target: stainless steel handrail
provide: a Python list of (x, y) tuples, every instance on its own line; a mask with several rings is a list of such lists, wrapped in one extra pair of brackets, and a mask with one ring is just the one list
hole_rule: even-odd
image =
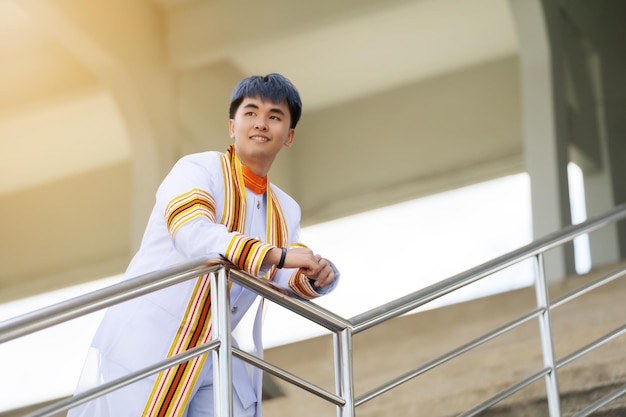
[(354, 327), (354, 332), (358, 333), (392, 318), (400, 316), (478, 280), (520, 262), (572, 240), (579, 235), (591, 232), (609, 224), (626, 218), (626, 204), (617, 206), (605, 214), (587, 220), (577, 225), (571, 225), (528, 244), (516, 250), (510, 252), (463, 272), (424, 288), (353, 317), (349, 321)]
[[(52, 405), (29, 415), (33, 417), (49, 416), (50, 410), (64, 410), (112, 390), (131, 383), (144, 376), (210, 351), (220, 356), (219, 382), (230, 388), (230, 355), (234, 355), (326, 400), (336, 405), (339, 417), (353, 417), (355, 407), (390, 390), (407, 381), (535, 317), (540, 317), (544, 324), (541, 330), (544, 354), (551, 349), (550, 310), (624, 275), (626, 267), (554, 300), (542, 299), (545, 283), (542, 276), (537, 285), (538, 307), (503, 326), (463, 345), (356, 398), (353, 393), (352, 368), (352, 339), (353, 335), (413, 310), (435, 299), (524, 260), (535, 257), (540, 275), (543, 270), (541, 259), (544, 252), (569, 241), (575, 237), (626, 218), (626, 205), (621, 205), (605, 214), (554, 233), (521, 248), (440, 282), (347, 320), (313, 303), (294, 298), (277, 288), (267, 280), (259, 279), (237, 269), (227, 261), (204, 259), (164, 271), (148, 274), (8, 320), (0, 322), (0, 344), (92, 312), (198, 276), (211, 273), (213, 282), (217, 279), (215, 300), (216, 316), (221, 320), (217, 338), (210, 343), (165, 360), (101, 387)], [(231, 346), (229, 329), (228, 286), (224, 284), (227, 278), (249, 288), (266, 298), (312, 321), (334, 333), (336, 394), (331, 393), (303, 379)], [(473, 415), (495, 404), (541, 377), (546, 378), (551, 417), (560, 416), (555, 370), (625, 332), (625, 325), (558, 361), (549, 353), (543, 369), (482, 403), (462, 415)], [(623, 389), (604, 398), (589, 408), (594, 410), (615, 396), (623, 395)], [(221, 403), (230, 403), (233, 395), (227, 387), (227, 394), (221, 397)], [(220, 404), (227, 416), (232, 412), (228, 405)]]
[(600, 278), (592, 282), (588, 283), (561, 296), (552, 301), (551, 306), (554, 309), (572, 300), (577, 297), (585, 294), (593, 290), (609, 283), (625, 275), (626, 275), (626, 266), (622, 266)]
[(594, 412), (620, 397), (626, 394), (626, 385), (623, 385), (617, 390), (603, 397), (586, 408), (575, 414), (571, 417), (583, 417), (591, 415)]
[(158, 362), (150, 366), (141, 369), (124, 376), (77, 394), (72, 397), (54, 403), (39, 409), (22, 417), (51, 417), (61, 412), (66, 411), (73, 407), (83, 404), (98, 397), (131, 384), (166, 369), (189, 360), (197, 356), (211, 351), (217, 349), (220, 345), (220, 341), (215, 340), (206, 344), (198, 346)]
[(312, 383), (289, 372), (237, 348), (233, 348), (233, 355), (278, 377), (292, 384), (338, 406), (342, 406), (346, 404), (345, 399), (326, 390)]
[(93, 312), (130, 299), (215, 271), (222, 267), (218, 260), (210, 260), (206, 259), (192, 262), (162, 271), (147, 274), (125, 281), (46, 307), (0, 322), (0, 344)]
[[(341, 332), (350, 324), (346, 320), (319, 306), (290, 296), (266, 280), (258, 278), (237, 269), (230, 263), (222, 259), (202, 259), (165, 270), (147, 274), (128, 280), (0, 322), (0, 343), (7, 342), (99, 310), (202, 275), (227, 270), (231, 279), (244, 285), (263, 296), (292, 311), (332, 331)], [(52, 416), (146, 377), (205, 353), (222, 347), (221, 338), (210, 343), (184, 352), (110, 382), (55, 403), (31, 413), (27, 417), (43, 417)], [(230, 353), (336, 405), (345, 406), (346, 400), (292, 374), (229, 345)], [(222, 289), (220, 300), (216, 299), (214, 305), (227, 303)], [(231, 395), (230, 390), (222, 390), (222, 394)], [(221, 285), (211, 285), (217, 289)]]
[(543, 313), (546, 309), (537, 308), (506, 324), (484, 335), (473, 340), (434, 359), (429, 361), (425, 364), (403, 374), (380, 386), (365, 393), (357, 398), (356, 405), (360, 405), (400, 385), (440, 365), (465, 353), (527, 322)]
[(315, 323), (332, 331), (340, 331), (350, 326), (349, 321), (316, 304), (304, 301), (294, 297), (275, 286), (270, 281), (258, 278), (237, 269), (231, 268), (230, 275), (231, 280), (240, 284), (252, 290), (258, 294), (287, 309), (306, 318)]
[[(556, 361), (553, 366), (554, 369), (559, 369), (564, 366), (599, 347), (605, 344), (626, 332), (626, 325), (623, 325), (566, 356)], [(616, 272), (612, 272), (557, 298), (550, 308), (554, 309), (573, 299), (577, 296), (585, 294), (591, 290), (608, 283), (626, 274), (626, 267), (622, 267)], [(492, 405), (515, 393), (520, 389), (519, 384), (515, 384), (510, 387), (502, 391), (491, 398), (473, 408), (472, 410), (462, 414), (461, 416), (466, 417), (475, 415), (479, 412), (483, 411)], [(538, 380), (537, 373), (529, 378), (529, 383)], [(577, 414), (582, 417), (589, 414)], [(549, 366), (542, 370), (550, 370)], [(539, 371), (544, 376), (545, 372)], [(590, 407), (589, 415), (592, 412)], [(498, 401), (494, 401), (497, 397)]]
[(508, 388), (501, 391), (484, 402), (461, 414), (456, 417), (473, 417), (502, 401), (517, 392), (544, 377), (548, 376), (552, 370), (549, 368), (542, 368), (542, 369)]

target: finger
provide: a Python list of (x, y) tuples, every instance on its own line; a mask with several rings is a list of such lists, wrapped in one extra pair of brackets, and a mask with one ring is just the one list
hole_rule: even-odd
[(316, 287), (323, 287), (330, 284), (334, 279), (334, 270), (329, 266), (331, 265), (326, 265), (326, 266), (318, 275), (316, 279)]
[(301, 271), (299, 272), (307, 276), (312, 278), (314, 276), (313, 272), (310, 268), (306, 267), (302, 267), (298, 269)]
[(308, 276), (313, 277), (317, 277), (320, 272), (324, 267), (325, 263), (323, 262), (325, 261), (320, 255), (316, 255), (313, 262), (310, 266), (310, 270)]
[(330, 279), (329, 276), (332, 272), (334, 276), (334, 271), (331, 265), (328, 260), (324, 259), (320, 262), (320, 274), (322, 274), (326, 280), (324, 281), (328, 281), (328, 279), (332, 280), (332, 276)]
[(313, 278), (317, 277), (318, 274), (320, 270), (319, 266), (316, 261), (312, 260), (306, 260), (308, 261), (304, 265), (300, 267), (301, 272), (302, 272), (306, 275)]

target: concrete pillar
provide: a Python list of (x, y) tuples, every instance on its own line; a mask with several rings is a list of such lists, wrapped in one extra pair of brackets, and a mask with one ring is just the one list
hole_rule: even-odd
[[(534, 238), (539, 238), (562, 228), (571, 223), (571, 215), (567, 174), (567, 145), (560, 140), (557, 133), (560, 120), (555, 104), (555, 97), (560, 93), (558, 84), (553, 82), (555, 60), (551, 57), (551, 46), (543, 8), (540, 0), (509, 0), (517, 30), (520, 55), (521, 73), (525, 163), (531, 179), (531, 188), (533, 232)], [(545, 255), (546, 276), (550, 282), (561, 280), (566, 276), (575, 273), (573, 244), (554, 249)]]
[[(623, 52), (623, 41), (626, 37), (626, 27), (622, 24), (626, 13), (626, 3), (609, 0), (599, 0), (591, 2), (584, 0), (573, 0), (562, 2), (543, 0), (544, 10), (548, 13), (551, 38), (560, 48), (556, 49), (555, 59), (567, 66), (554, 77), (567, 86), (564, 96), (560, 101), (564, 104), (568, 123), (558, 135), (579, 149), (589, 164), (583, 167), (586, 179), (587, 205), (589, 215), (602, 214), (614, 206), (626, 202), (626, 188), (624, 184), (626, 176), (626, 85), (623, 75), (626, 71), (626, 56)], [(592, 263), (595, 267), (614, 262), (620, 258), (626, 258), (626, 221), (591, 234)]]
[[(589, 218), (604, 213), (614, 206), (614, 200), (611, 173), (609, 168), (610, 161), (605, 122), (600, 61), (599, 56), (594, 56), (589, 63), (589, 69), (592, 75), (592, 86), (594, 94), (594, 109), (597, 115), (598, 123), (598, 134), (600, 146), (600, 165), (580, 163), (583, 173), (585, 193), (586, 212)], [(613, 263), (619, 260), (618, 234), (616, 225), (611, 225), (593, 232), (589, 236), (591, 268)], [(585, 160), (584, 156), (580, 159)]]
[(110, 90), (118, 106), (130, 139), (133, 152), (132, 161), (133, 194), (130, 238), (132, 251), (139, 246), (148, 217), (154, 201), (154, 194), (159, 183), (179, 155), (178, 144), (181, 135), (176, 124), (173, 95), (173, 76), (166, 57), (161, 18), (156, 5), (148, 0), (138, 0), (130, 2), (123, 0), (103, 0), (86, 2), (79, 0), (52, 0), (48, 1), (24, 0), (19, 3), (46, 28), (49, 34), (95, 74), (106, 88)]

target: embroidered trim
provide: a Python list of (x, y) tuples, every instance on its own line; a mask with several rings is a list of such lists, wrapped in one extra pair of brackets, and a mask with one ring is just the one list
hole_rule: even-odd
[(221, 218), (220, 223), (225, 225), (230, 232), (237, 231), (235, 232), (244, 233), (244, 225), (246, 210), (246, 203), (245, 188), (243, 185), (243, 178), (239, 168), (241, 164), (234, 152), (234, 145), (231, 145), (222, 157), (222, 163), (224, 186), (224, 205)]
[[(221, 223), (225, 225), (230, 232), (237, 232), (241, 235), (233, 237), (227, 249), (226, 257), (240, 268), (254, 275), (258, 275), (265, 255), (273, 246), (282, 247), (286, 245), (288, 233), (286, 222), (278, 199), (270, 186), (266, 188), (268, 205), (267, 210), (266, 243), (243, 236), (245, 228), (246, 206), (246, 190), (244, 184), (244, 167), (236, 154), (234, 145), (231, 145), (221, 159), (224, 176), (224, 188), (225, 192), (224, 207)], [(269, 276), (271, 280), (276, 272), (275, 265), (270, 270)]]
[(254, 275), (258, 275), (265, 255), (273, 248), (273, 245), (267, 244), (255, 239), (254, 239), (238, 234), (232, 238), (225, 255), (227, 258), (241, 269)]
[(291, 289), (299, 296), (306, 299), (312, 299), (317, 298), (321, 295), (316, 292), (314, 288), (311, 284), (307, 276), (299, 272), (297, 269), (292, 275), (289, 280), (288, 284)]
[(171, 236), (174, 236), (175, 232), (185, 223), (197, 217), (202, 216), (207, 217), (210, 221), (215, 222), (216, 215), (215, 208), (215, 201), (213, 197), (205, 191), (196, 188), (171, 200), (167, 206), (165, 212), (165, 217), (168, 230)]
[[(228, 231), (235, 232), (225, 254), (229, 260), (248, 272), (258, 276), (264, 256), (275, 246), (282, 247), (287, 243), (288, 231), (279, 201), (270, 188), (266, 187), (268, 204), (267, 211), (267, 243), (243, 236), (246, 214), (246, 193), (241, 165), (232, 144), (222, 158), (222, 167), (224, 175), (224, 203), (222, 217), (219, 222), (227, 227)], [(201, 355), (184, 363), (160, 372), (142, 415), (146, 417), (181, 417), (207, 355)], [(168, 352), (168, 357), (208, 342), (211, 338), (211, 320), (210, 275), (204, 275), (198, 279), (177, 333)], [(216, 223), (216, 201), (208, 192), (198, 189), (194, 189), (173, 199), (166, 208), (165, 219), (169, 231), (172, 236), (183, 224), (199, 216), (204, 216)], [(272, 265), (269, 276), (273, 278), (277, 269)]]
[[(200, 370), (208, 355), (200, 355), (190, 360), (160, 372), (142, 415), (148, 417), (178, 417), (182, 415), (191, 394), (192, 389), (200, 373)], [(208, 342), (211, 334), (211, 309), (210, 286), (210, 274), (198, 278), (197, 282), (189, 302), (182, 322), (168, 353), (168, 357)]]

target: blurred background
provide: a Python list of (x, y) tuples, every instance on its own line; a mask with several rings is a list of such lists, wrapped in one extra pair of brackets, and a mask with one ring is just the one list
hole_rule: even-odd
[[(228, 148), (227, 109), (232, 87), (246, 75), (279, 72), (291, 79), (302, 95), (304, 110), (293, 147), (280, 154), (269, 179), (292, 195), (302, 206), (303, 240), (343, 269), (342, 287), (323, 304), (346, 317), (425, 286), (626, 201), (626, 118), (625, 57), (623, 53), (625, 3), (606, 0), (323, 0), (312, 2), (269, 0), (261, 2), (201, 0), (0, 0), (0, 265), (0, 300), (3, 319), (118, 280), (138, 246), (160, 181), (178, 158), (188, 153)], [(549, 278), (556, 281), (626, 257), (626, 225), (619, 225), (593, 234), (547, 259)], [(529, 285), (533, 273), (524, 270), (467, 297)], [(83, 362), (80, 348), (76, 367), (65, 360), (41, 359), (62, 364), (73, 381)], [(270, 345), (308, 336), (295, 333), (267, 336)], [(0, 410), (16, 406), (4, 394), (0, 399)], [(63, 352), (62, 341), (76, 336), (55, 334)], [(76, 330), (85, 341), (90, 339), (89, 330)], [(14, 362), (12, 353), (4, 353), (3, 361)], [(15, 384), (4, 379), (2, 391)], [(59, 385), (41, 378), (48, 387)]]

